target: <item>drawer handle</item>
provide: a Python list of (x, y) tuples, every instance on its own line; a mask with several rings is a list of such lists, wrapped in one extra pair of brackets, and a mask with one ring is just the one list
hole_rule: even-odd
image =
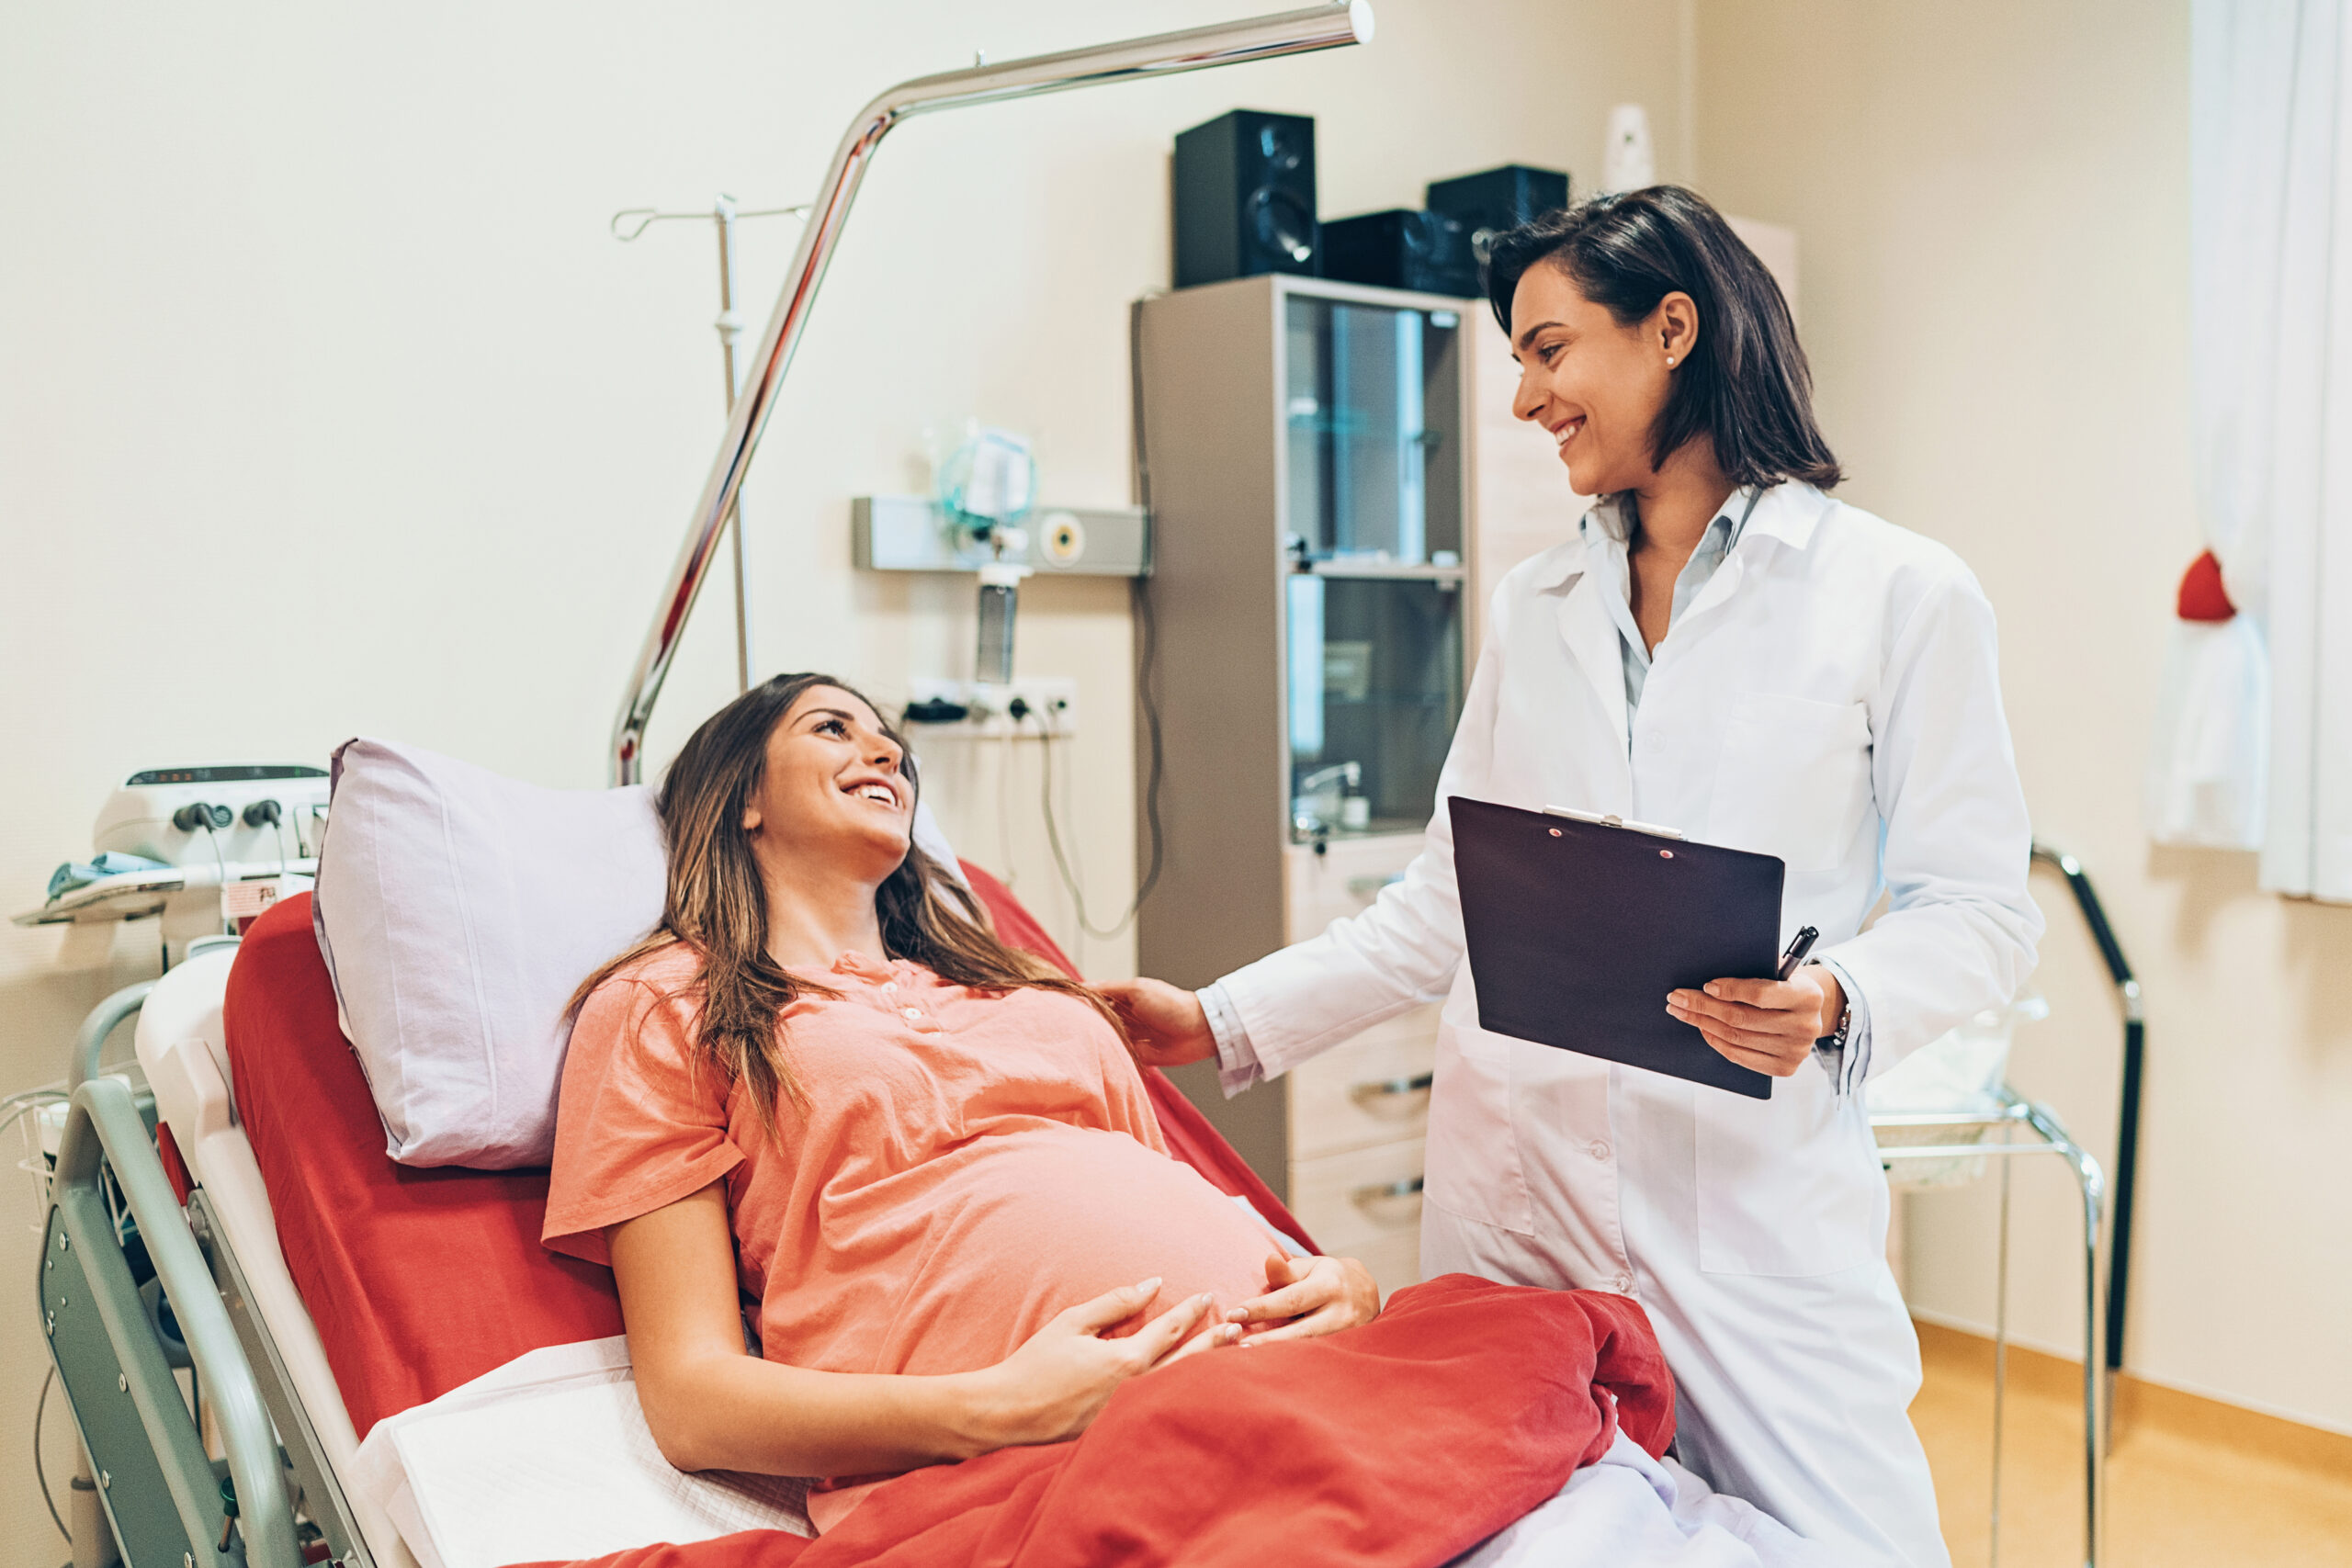
[(1351, 1087), (1350, 1096), (1361, 1104), (1384, 1098), (1401, 1097), (1428, 1092), (1433, 1085), (1433, 1072), (1426, 1072), (1415, 1075), (1360, 1083)]
[(1424, 1179), (1420, 1175), (1390, 1182), (1370, 1184), (1354, 1189), (1351, 1195), (1352, 1201), (1361, 1207), (1385, 1201), (1416, 1196), (1423, 1192)]

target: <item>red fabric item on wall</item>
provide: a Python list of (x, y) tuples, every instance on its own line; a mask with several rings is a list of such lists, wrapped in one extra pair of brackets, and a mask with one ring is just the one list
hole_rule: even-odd
[(2227, 595), (2220, 563), (2212, 552), (2207, 549), (2193, 561), (2181, 581), (2177, 598), (2177, 615), (2181, 620), (2201, 623), (2221, 623), (2232, 620), (2238, 612)]
[(1327, 1337), (1204, 1354), (1123, 1385), (1091, 1428), (1074, 1443), (1003, 1450), (960, 1464), (917, 1471), (882, 1486), (829, 1534), (813, 1541), (768, 1530), (634, 1551), (595, 1560), (602, 1568), (1081, 1568), (1183, 1563), (1200, 1568), (1420, 1568), (1447, 1562), (1547, 1499), (1608, 1449), (1618, 1427), (1656, 1456), (1673, 1436), (1673, 1391), (1661, 1351), (1640, 1306), (1625, 1297), (1499, 1285), (1461, 1274), (1401, 1290), (1375, 1322)]
[[(1321, 1250), (1271, 1189), (1214, 1127), (1182, 1090), (1155, 1067), (1143, 1069), (1162, 1134), (1171, 1153), (1192, 1166), (1222, 1192), (1246, 1199), (1260, 1214), (1311, 1254)], [(1007, 944), (1046, 959), (1074, 979), (1084, 978), (1054, 940), (1002, 884), (982, 868), (960, 862), (967, 882), (990, 915), (999, 936)]]

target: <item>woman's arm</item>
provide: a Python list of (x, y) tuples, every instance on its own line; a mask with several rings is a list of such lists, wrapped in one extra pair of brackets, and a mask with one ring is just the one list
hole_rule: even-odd
[(1239, 1327), (1221, 1326), (1185, 1343), (1211, 1305), (1207, 1295), (1189, 1299), (1124, 1339), (1103, 1339), (1101, 1333), (1134, 1317), (1159, 1289), (1157, 1279), (1116, 1291), (1058, 1314), (1003, 1363), (975, 1372), (936, 1376), (831, 1373), (766, 1361), (745, 1354), (738, 1311), (735, 1259), (723, 1185), (715, 1183), (692, 1196), (607, 1230), (641, 1408), (664, 1458), (682, 1471), (722, 1469), (783, 1475), (833, 1476), (890, 1472), (976, 1456), (1002, 1447), (1064, 1440), (1084, 1430), (1125, 1380), (1200, 1348), (1234, 1342)]

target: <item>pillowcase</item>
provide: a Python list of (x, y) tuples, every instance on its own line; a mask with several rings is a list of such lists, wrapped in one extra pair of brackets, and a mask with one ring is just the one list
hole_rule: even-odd
[[(313, 925), (335, 990), (340, 1020), (363, 1068), (387, 1133), (389, 1156), (408, 1165), (506, 1168), (546, 1165), (552, 1156), (558, 1089), (571, 1028), (564, 1008), (580, 981), (652, 930), (663, 908), (667, 862), (649, 786), (570, 791), (534, 786), (413, 746), (359, 737), (334, 753), (331, 807), (313, 903)], [(925, 807), (917, 807), (916, 843), (953, 873), (957, 862)]]

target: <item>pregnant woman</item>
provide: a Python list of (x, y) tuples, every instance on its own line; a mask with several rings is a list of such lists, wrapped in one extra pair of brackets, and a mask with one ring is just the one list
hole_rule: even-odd
[[(810, 1498), (813, 1521), (828, 1530), (888, 1474), (1079, 1434), (1128, 1378), (1204, 1349), (1323, 1335), (1370, 1320), (1380, 1303), (1367, 1270), (1349, 1259), (1283, 1258), (1268, 1228), (1165, 1151), (1144, 1083), (1104, 1003), (995, 939), (964, 888), (910, 843), (916, 785), (903, 748), (865, 701), (827, 677), (781, 676), (737, 700), (696, 731), (669, 772), (659, 802), (671, 857), (664, 918), (651, 936), (583, 984), (564, 1077), (545, 1239), (551, 1247), (614, 1269), (644, 1414), (665, 1456), (679, 1468), (831, 1477)], [(739, 1292), (757, 1298), (761, 1357), (745, 1355)]]

